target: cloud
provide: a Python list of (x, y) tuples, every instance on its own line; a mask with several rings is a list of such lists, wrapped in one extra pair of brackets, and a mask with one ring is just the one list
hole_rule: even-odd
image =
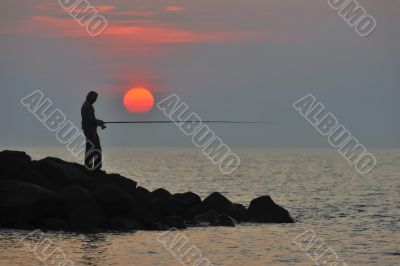
[(186, 10), (184, 7), (180, 6), (166, 6), (164, 9), (165, 11), (170, 12), (182, 12)]
[[(153, 20), (110, 20), (106, 29), (102, 34), (101, 43), (109, 39), (112, 43), (116, 39), (121, 40), (118, 45), (124, 45), (124, 41), (128, 45), (161, 45), (216, 42), (246, 39), (252, 36), (247, 32), (231, 32), (227, 31), (223, 32), (200, 32), (181, 28), (171, 25), (163, 24)], [(58, 37), (63, 37), (90, 38), (84, 27), (81, 27), (78, 22), (72, 18), (64, 18), (48, 16), (31, 16), (14, 28), (13, 31), (18, 31), (24, 33), (32, 33)]]

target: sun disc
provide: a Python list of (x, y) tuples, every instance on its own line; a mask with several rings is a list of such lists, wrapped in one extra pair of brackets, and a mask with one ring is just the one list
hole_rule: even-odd
[(136, 87), (136, 88), (131, 89), (126, 92), (123, 99), (123, 103), (127, 111), (137, 113), (141, 113), (150, 112), (154, 106), (154, 97), (153, 95), (148, 89), (140, 87)]

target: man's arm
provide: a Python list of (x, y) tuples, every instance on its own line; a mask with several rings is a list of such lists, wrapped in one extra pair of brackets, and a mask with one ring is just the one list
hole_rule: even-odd
[(94, 108), (91, 106), (85, 106), (84, 108), (83, 115), (85, 116), (85, 120), (89, 123), (93, 125), (102, 127), (102, 129), (106, 129), (105, 122), (96, 118)]
[(106, 128), (105, 123), (104, 121), (96, 119), (97, 125), (101, 127), (103, 129), (105, 129)]

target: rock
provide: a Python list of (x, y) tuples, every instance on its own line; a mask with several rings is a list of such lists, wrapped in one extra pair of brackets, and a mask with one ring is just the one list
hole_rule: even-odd
[(166, 231), (172, 228), (168, 225), (164, 223), (160, 222), (156, 222), (154, 223), (150, 226), (149, 230), (162, 231)]
[(19, 163), (27, 163), (31, 162), (31, 157), (24, 152), (20, 151), (15, 151), (5, 150), (1, 152), (0, 153), (0, 163), (8, 164)]
[(213, 226), (222, 226), (235, 227), (235, 224), (237, 224), (237, 221), (228, 215), (226, 214), (221, 214), (213, 210), (211, 210), (199, 215), (194, 218), (194, 222), (199, 224), (203, 224), (206, 223)]
[(294, 221), (287, 210), (283, 208), (278, 205), (268, 196), (263, 196), (252, 200), (246, 214), (246, 221), (250, 222), (261, 223), (293, 223)]
[(134, 198), (150, 207), (150, 206), (153, 207), (156, 203), (157, 200), (156, 199), (150, 191), (140, 186), (134, 191), (133, 195), (134, 197)]
[(246, 221), (261, 223), (290, 223), (294, 221), (285, 209), (275, 204), (270, 197), (266, 196), (255, 199), (251, 202), (248, 210), (241, 204), (234, 204), (218, 192), (214, 192), (202, 201), (199, 196), (192, 192), (172, 194), (164, 189), (157, 189), (151, 192), (145, 188), (138, 186), (135, 181), (117, 174), (108, 174), (104, 172), (90, 171), (80, 164), (66, 162), (57, 158), (48, 157), (38, 161), (33, 161), (25, 152), (3, 151), (0, 154), (0, 227), (27, 229), (37, 228), (41, 229), (81, 231), (116, 230), (167, 230), (172, 227), (182, 229), (188, 226), (210, 225), (217, 226), (234, 226), (238, 222)]
[(187, 228), (187, 227), (184, 221), (181, 217), (177, 216), (170, 216), (166, 217), (162, 217), (160, 220), (160, 222), (166, 224), (172, 228), (183, 229)]
[(236, 227), (235, 226), (237, 223), (237, 221), (231, 217), (225, 214), (221, 214), (216, 217), (216, 219), (211, 222), (210, 225), (215, 226)]
[(43, 228), (49, 230), (67, 230), (69, 227), (66, 221), (63, 220), (59, 218), (52, 217), (50, 218), (46, 218), (43, 223)]
[(107, 185), (115, 186), (120, 188), (130, 195), (133, 195), (135, 192), (137, 187), (137, 183), (134, 181), (128, 178), (122, 176), (118, 174), (105, 174), (107, 173), (89, 171), (93, 181), (97, 184), (97, 187), (99, 187)]
[(213, 210), (210, 210), (206, 212), (198, 215), (193, 219), (194, 222), (199, 223), (207, 223), (209, 224), (216, 220), (220, 215), (219, 213)]
[(134, 217), (134, 211), (137, 204), (133, 198), (133, 197), (128, 194), (123, 190), (119, 187), (111, 185), (105, 185), (93, 192), (93, 196), (99, 204), (103, 210), (107, 217)]
[(44, 219), (53, 213), (57, 208), (57, 202), (55, 193), (51, 191), (32, 184), (9, 180), (0, 180), (0, 226), (16, 228), (29, 228), (33, 226), (40, 226)]
[(90, 191), (94, 190), (96, 186), (95, 182), (87, 175), (88, 170), (84, 166), (74, 163), (69, 163), (57, 158), (48, 157), (38, 161), (34, 164), (47, 178), (47, 182), (44, 186), (57, 191), (64, 188), (68, 186), (75, 185), (82, 187)]
[(156, 218), (152, 210), (147, 207), (145, 202), (138, 201), (119, 187), (110, 185), (107, 185), (100, 188), (93, 193), (93, 195), (96, 200), (100, 205), (105, 213), (107, 217), (121, 217), (134, 218), (140, 222), (145, 228), (149, 227), (156, 219)]
[(170, 192), (165, 189), (161, 188), (157, 189), (152, 192), (153, 197), (155, 198), (158, 203), (164, 203), (168, 201), (171, 197), (172, 196)]
[(217, 192), (215, 192), (210, 195), (203, 201), (199, 204), (193, 207), (184, 214), (189, 219), (194, 217), (200, 214), (204, 213), (208, 211), (213, 210), (219, 213), (225, 213), (231, 216), (233, 216), (235, 213), (234, 205), (225, 197), (221, 194)]
[(4, 179), (28, 183), (40, 186), (44, 188), (51, 189), (51, 188), (45, 186), (46, 182), (46, 178), (36, 169), (35, 165), (31, 162), (31, 158), (24, 152), (4, 151), (0, 153), (0, 179)]
[(232, 216), (235, 219), (240, 222), (245, 220), (246, 216), (247, 210), (245, 206), (241, 204), (234, 203), (233, 205), (234, 207), (234, 212)]
[(75, 231), (87, 231), (104, 228), (105, 224), (104, 217), (95, 209), (90, 206), (77, 206), (76, 208), (72, 209), (69, 213), (68, 227)]
[(114, 217), (116, 218), (112, 218), (109, 223), (111, 229), (115, 230), (126, 231), (139, 230), (143, 229), (143, 227), (136, 219), (130, 218), (118, 217)]
[(180, 211), (183, 212), (192, 207), (201, 203), (201, 198), (196, 194), (192, 192), (187, 192), (185, 193), (179, 193), (172, 195), (172, 198), (176, 199), (182, 202), (183, 206), (183, 210)]
[(188, 192), (184, 193), (180, 193), (172, 195), (170, 199), (163, 205), (163, 213), (167, 215), (181, 215), (192, 207), (197, 205), (201, 203), (201, 198), (197, 195), (192, 192)]
[(86, 189), (76, 186), (70, 186), (60, 192), (59, 200), (60, 200), (65, 208), (65, 212), (68, 214), (67, 217), (68, 224), (71, 229), (86, 230), (90, 230), (95, 229), (104, 228), (105, 224), (105, 219), (103, 211), (99, 204), (95, 200), (89, 193)]

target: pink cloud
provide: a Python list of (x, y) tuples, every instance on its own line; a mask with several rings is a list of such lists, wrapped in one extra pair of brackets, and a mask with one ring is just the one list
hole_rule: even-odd
[(165, 11), (170, 12), (182, 12), (186, 10), (184, 7), (180, 6), (166, 6), (164, 9)]

